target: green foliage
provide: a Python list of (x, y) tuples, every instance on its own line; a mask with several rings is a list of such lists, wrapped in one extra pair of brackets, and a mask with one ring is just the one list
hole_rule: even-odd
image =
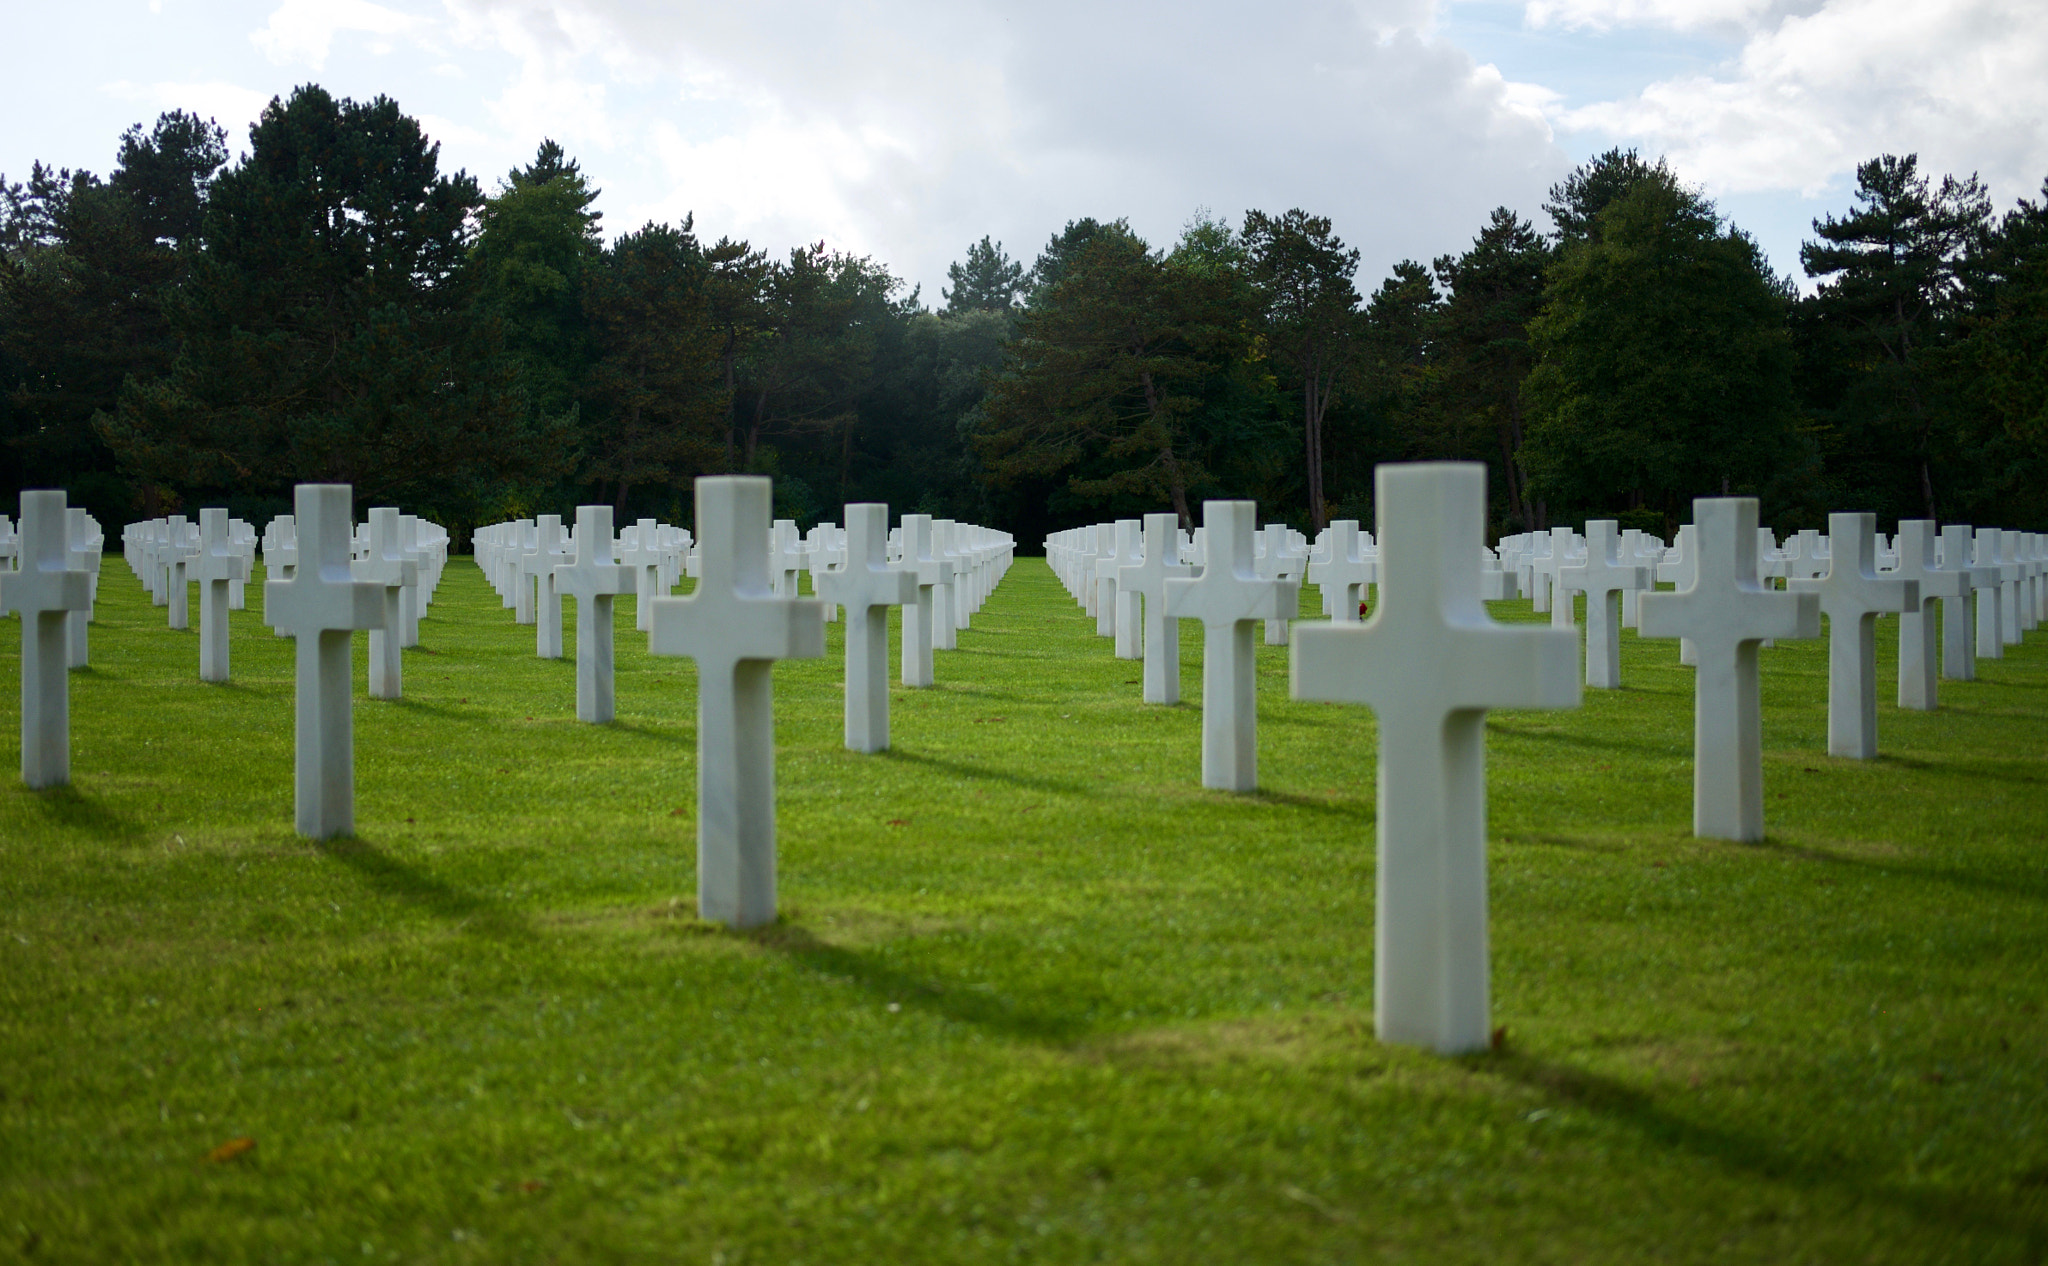
[(1944, 177), (1937, 187), (1918, 171), (1916, 156), (1885, 155), (1859, 166), (1855, 212), (1815, 222), (1816, 238), (1801, 249), (1805, 270), (1823, 283), (1811, 300), (1809, 357), (1826, 365), (1822, 371), (1833, 390), (1817, 411), (1829, 427), (1827, 456), (1832, 470), (1883, 517), (1940, 517), (1947, 491), (1960, 494), (1984, 475), (1970, 459), (1981, 452), (1979, 421), (1952, 374), (1941, 372), (1943, 346), (1956, 340), (1966, 258), (1984, 239), (1990, 214), (1989, 200), (1976, 178)]
[(998, 243), (985, 236), (969, 248), (965, 261), (948, 265), (948, 275), (951, 286), (940, 293), (947, 303), (947, 311), (955, 314), (979, 310), (1006, 312), (1015, 307), (1023, 288), (1023, 269), (1021, 264), (1011, 261)]
[(716, 353), (719, 335), (710, 315), (710, 268), (687, 220), (681, 229), (652, 224), (620, 238), (587, 273), (583, 298), (599, 355), (582, 384), (590, 403), (585, 434), (591, 457), (583, 476), (612, 491), (611, 502), (623, 515), (633, 488), (683, 490), (694, 476), (723, 469), (724, 435), (721, 427), (729, 399), (720, 389)]
[(1696, 495), (1759, 494), (1799, 463), (1786, 292), (1770, 273), (1753, 241), (1721, 223), (1698, 199), (1657, 180), (1645, 180), (1598, 212), (1588, 236), (1564, 247), (1551, 270), (1543, 310), (1527, 326), (1538, 361), (1523, 385), (1531, 422), (1522, 454), (1533, 492), (1550, 499), (1552, 513), (1568, 522), (1623, 508), (1660, 510), (1669, 529), (1687, 520)]
[[(1200, 789), (1200, 639), (1183, 637), (1185, 705), (1152, 708), (1040, 562), (1016, 566), (926, 690), (892, 689), (894, 751), (867, 757), (841, 747), (841, 624), (828, 626), (830, 657), (775, 668), (781, 922), (741, 936), (693, 920), (695, 672), (647, 654), (620, 602), (617, 724), (578, 724), (570, 662), (543, 660), (467, 561), (454, 563), (406, 661), (405, 701), (354, 701), (359, 836), (318, 846), (291, 835), (292, 643), (235, 612), (232, 686), (198, 683), (195, 648), (109, 559), (91, 668), (73, 674), (73, 789), (0, 788), (0, 1257), (30, 1261), (1127, 1262), (2026, 1263), (2048, 1234), (2048, 927), (2042, 919), (2045, 642), (2035, 633), (1926, 715), (1881, 706), (1884, 760), (1825, 757), (1826, 645), (1788, 642), (1763, 653), (1763, 732), (1770, 838), (1747, 847), (1690, 839), (1691, 678), (1672, 645), (1622, 636), (1627, 691), (1590, 691), (1582, 710), (1488, 718), (1490, 951), (1500, 1051), (1450, 1060), (1372, 1039), (1375, 724), (1364, 709), (1286, 699), (1286, 648), (1257, 649), (1263, 791), (1242, 797)], [(17, 670), (18, 621), (0, 622), (0, 676)], [(0, 768), (15, 762), (13, 719), (0, 726)]]
[(474, 310), (475, 277), (467, 271), (471, 220), (484, 201), (471, 177), (439, 175), (436, 148), (389, 98), (359, 104), (308, 86), (267, 107), (252, 131), (250, 155), (214, 181), (204, 223), (205, 246), (169, 314), (180, 349), (166, 376), (145, 382), (131, 377), (114, 412), (98, 416), (99, 432), (136, 477), (196, 494), (281, 489), (306, 480), (350, 482), (365, 500), (402, 503), (449, 519), (465, 516), (487, 489), (506, 480), (549, 478), (559, 469), (558, 434), (535, 423), (518, 388), (516, 367), (504, 353), (502, 326)]
[(590, 188), (579, 167), (551, 140), (543, 143), (531, 165), (511, 172), (502, 191), (484, 203), (470, 262), (478, 289), (478, 303), (494, 315), (503, 329), (506, 352), (517, 362), (529, 406), (542, 417), (570, 418), (595, 354), (584, 304), (586, 276), (603, 250), (598, 213), (590, 208), (600, 191)]
[(1324, 483), (1323, 423), (1341, 383), (1345, 380), (1356, 350), (1358, 296), (1353, 281), (1360, 255), (1334, 235), (1330, 220), (1296, 208), (1277, 217), (1255, 210), (1247, 214), (1241, 234), (1246, 272), (1258, 295), (1261, 333), (1268, 357), (1286, 367), (1302, 401), (1303, 468), (1311, 532), (1319, 533), (1327, 523)]
[(1169, 504), (1185, 524), (1193, 524), (1188, 492), (1207, 478), (1198, 419), (1213, 378), (1230, 372), (1246, 351), (1244, 282), (1235, 269), (1214, 267), (1214, 254), (1196, 249), (1183, 258), (1153, 252), (1123, 221), (1091, 230), (1053, 270), (1057, 277), (1020, 316), (1004, 367), (981, 406), (976, 444), (998, 487), (1023, 479), (1064, 476), (1068, 492), (1082, 504), (1097, 505), (1122, 499)]

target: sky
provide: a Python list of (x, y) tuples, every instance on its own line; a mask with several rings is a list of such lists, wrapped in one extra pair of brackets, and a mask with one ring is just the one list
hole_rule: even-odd
[(239, 147), (264, 103), (312, 81), (341, 96), (390, 95), (440, 143), (443, 169), (466, 168), (492, 190), (548, 136), (562, 144), (596, 184), (609, 235), (693, 213), (700, 236), (743, 238), (778, 255), (810, 242), (876, 258), (938, 306), (948, 265), (986, 234), (1027, 266), (1069, 219), (1126, 217), (1154, 245), (1169, 245), (1198, 212), (1238, 223), (1247, 209), (1320, 213), (1361, 253), (1360, 290), (1369, 293), (1399, 260), (1460, 252), (1499, 205), (1549, 227), (1540, 209), (1548, 188), (1587, 158), (1617, 144), (1664, 156), (1793, 277), (1813, 220), (1851, 207), (1855, 165), (1883, 153), (1919, 153), (1923, 171), (1980, 174), (2001, 209), (2040, 193), (2048, 170), (2048, 2), (2021, 0), (1274, 0), (1262, 6), (1204, 0), (860, 0), (723, 3), (595, 0), (74, 0), (17, 7), (7, 20), (15, 56), (0, 83), (0, 175), (19, 181), (34, 161), (106, 172), (124, 128), (178, 107), (219, 120)]

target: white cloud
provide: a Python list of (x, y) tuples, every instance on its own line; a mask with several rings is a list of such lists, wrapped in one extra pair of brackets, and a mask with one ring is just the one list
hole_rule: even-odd
[(1222, 0), (1106, 6), (1069, 0), (1023, 8), (990, 0), (907, 0), (878, 9), (818, 1), (773, 6), (647, 6), (624, 0), (448, 0), (452, 24), (465, 43), (509, 54), (520, 69), (490, 107), (500, 128), (613, 151), (587, 168), (606, 191), (613, 231), (695, 209), (702, 232), (745, 236), (776, 251), (824, 236), (833, 246), (876, 256), (935, 293), (946, 264), (986, 232), (1026, 261), (1071, 217), (1127, 215), (1154, 243), (1167, 244), (1197, 205), (1233, 218), (1247, 208), (1302, 206), (1333, 217), (1340, 232), (1364, 249), (1368, 275), (1400, 258), (1456, 248), (1498, 202), (1531, 208), (1568, 163), (1550, 139), (1546, 89), (1514, 82), (1429, 34), (1436, 0), (1311, 0), (1245, 20), (1241, 8)]
[(1604, 31), (1618, 27), (1647, 26), (1682, 31), (1694, 31), (1718, 27), (1751, 25), (1777, 5), (1777, 0), (1527, 0), (1524, 18), (1531, 27), (1558, 27)]
[(1926, 171), (1981, 172), (1996, 191), (2011, 197), (2038, 188), (2048, 161), (2048, 7), (2035, 0), (1830, 0), (1812, 14), (1786, 16), (1754, 34), (1723, 73), (1672, 78), (1651, 84), (1631, 96), (1555, 113), (1560, 126), (1635, 140), (1668, 155), (1681, 172), (1720, 193), (1794, 189), (1811, 196), (1838, 185), (1855, 164), (1885, 152), (1919, 152)]
[(250, 39), (273, 64), (305, 63), (317, 70), (323, 68), (335, 35), (341, 31), (359, 32), (386, 37), (415, 33), (422, 24), (420, 19), (365, 0), (283, 0), (264, 27), (250, 34)]
[(118, 100), (139, 104), (150, 110), (159, 112), (180, 109), (217, 122), (227, 129), (230, 147), (238, 147), (246, 141), (248, 130), (271, 100), (270, 94), (221, 81), (189, 82), (160, 82), (141, 84), (120, 80), (101, 85), (101, 90)]

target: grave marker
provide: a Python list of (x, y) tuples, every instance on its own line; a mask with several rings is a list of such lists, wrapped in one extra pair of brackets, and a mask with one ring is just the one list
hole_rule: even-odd
[(201, 510), (200, 544), (188, 567), (190, 577), (201, 585), (200, 638), (200, 679), (209, 682), (227, 682), (230, 678), (230, 582), (248, 580), (248, 565), (230, 538), (228, 513), (225, 509), (207, 508)]
[(1562, 564), (1558, 571), (1563, 610), (1569, 612), (1574, 591), (1586, 593), (1585, 654), (1585, 684), (1599, 689), (1619, 689), (1620, 622), (1616, 599), (1621, 593), (1642, 590), (1651, 585), (1647, 569), (1622, 555), (1616, 520), (1591, 520), (1586, 525), (1587, 556), (1582, 562)]
[(389, 506), (370, 509), (368, 557), (351, 563), (352, 579), (379, 585), (382, 615), (377, 623), (369, 627), (368, 672), (368, 693), (372, 698), (393, 699), (402, 698), (402, 638), (403, 608), (401, 594), (403, 587), (417, 585), (417, 564), (402, 555), (399, 536), (399, 511)]
[(768, 551), (772, 496), (770, 479), (751, 476), (698, 477), (695, 484), (700, 580), (691, 596), (655, 598), (650, 654), (691, 657), (698, 666), (698, 906), (700, 918), (740, 928), (771, 922), (776, 916), (776, 859), (771, 669), (777, 659), (821, 657), (824, 653), (823, 605), (816, 599), (774, 596), (771, 586)]
[(18, 571), (0, 567), (0, 609), (20, 615), (22, 621), (20, 715), (22, 780), (33, 790), (69, 784), (68, 658), (66, 624), (69, 613), (90, 609), (92, 580), (86, 570), (70, 565), (65, 492), (33, 490), (21, 492), (17, 552)]
[(1830, 629), (1828, 749), (1831, 755), (1868, 760), (1877, 755), (1877, 732), (1874, 630), (1878, 613), (1914, 611), (1919, 605), (1918, 582), (1875, 571), (1875, 514), (1830, 513), (1826, 574), (1817, 578), (1795, 577), (1788, 579), (1788, 589), (1819, 594), (1821, 611), (1828, 617)]
[(1940, 650), (1937, 635), (1936, 603), (1939, 598), (1945, 606), (1968, 595), (1971, 581), (1964, 571), (1938, 566), (1936, 559), (1937, 527), (1935, 520), (1900, 520), (1898, 527), (1898, 566), (1892, 574), (1918, 583), (1920, 601), (1900, 616), (1897, 704), (1902, 709), (1933, 711), (1938, 705)]
[(878, 503), (846, 504), (846, 561), (842, 568), (812, 574), (821, 600), (846, 608), (844, 739), (847, 749), (860, 752), (882, 752), (890, 746), (887, 648), (888, 606), (903, 606), (908, 617), (918, 600), (919, 578), (915, 571), (892, 565), (887, 560), (888, 506)]
[(1695, 836), (1751, 843), (1764, 837), (1758, 656), (1764, 638), (1811, 638), (1819, 635), (1820, 600), (1817, 594), (1766, 590), (1758, 572), (1757, 501), (1750, 498), (1707, 498), (1694, 501), (1694, 534), (1688, 545), (1696, 554), (1694, 582), (1675, 592), (1646, 593), (1639, 603), (1639, 630), (1642, 637), (1684, 637), (1694, 644), (1697, 662), (1695, 680)]
[(301, 485), (294, 490), (298, 561), (289, 580), (268, 580), (265, 587), (265, 618), (296, 641), (295, 744), (295, 825), (299, 834), (317, 839), (353, 834), (353, 770), (350, 643), (353, 630), (377, 628), (385, 616), (385, 586), (351, 579), (352, 490), (349, 485)]
[(1171, 704), (1179, 702), (1180, 669), (1177, 619), (1167, 614), (1167, 581), (1190, 576), (1192, 569), (1178, 562), (1178, 519), (1176, 514), (1149, 514), (1143, 517), (1142, 559), (1118, 569), (1117, 577), (1119, 598), (1127, 594), (1142, 605), (1143, 640), (1142, 699), (1148, 703)]
[(1166, 580), (1166, 615), (1199, 620), (1204, 624), (1203, 703), (1203, 786), (1214, 789), (1249, 792), (1257, 788), (1256, 706), (1254, 631), (1258, 620), (1279, 618), (1298, 607), (1298, 583), (1286, 577), (1260, 578), (1253, 543), (1255, 503), (1248, 501), (1209, 501), (1204, 503), (1206, 558), (1199, 576)]
[(1487, 1049), (1491, 1038), (1487, 918), (1484, 720), (1487, 710), (1502, 707), (1565, 708), (1580, 704), (1576, 637), (1567, 631), (1496, 624), (1486, 613), (1478, 577), (1486, 514), (1485, 466), (1474, 463), (1381, 465), (1376, 472), (1380, 577), (1374, 614), (1364, 625), (1315, 624), (1297, 627), (1290, 674), (1295, 698), (1364, 704), (1374, 710), (1379, 730), (1375, 993), (1376, 1028), (1382, 1041), (1425, 1046), (1446, 1054)]
[(579, 506), (577, 512), (574, 561), (554, 567), (551, 580), (557, 594), (575, 597), (577, 612), (576, 655), (576, 709), (578, 720), (591, 723), (610, 722), (615, 716), (614, 604), (618, 594), (635, 592), (634, 568), (613, 562), (613, 512), (610, 506)]

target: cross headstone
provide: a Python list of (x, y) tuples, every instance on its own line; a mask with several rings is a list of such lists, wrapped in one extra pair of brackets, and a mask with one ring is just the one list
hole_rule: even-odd
[[(1675, 537), (1675, 548), (1666, 554), (1656, 567), (1656, 577), (1659, 581), (1672, 583), (1679, 590), (1690, 588), (1697, 578), (1697, 558), (1696, 527), (1690, 523), (1679, 527)], [(1689, 638), (1680, 638), (1680, 665), (1692, 666), (1697, 664), (1696, 650)]]
[(86, 609), (70, 612), (67, 617), (68, 663), (72, 669), (86, 667), (89, 661), (89, 624), (93, 619), (101, 558), (102, 538), (100, 529), (87, 510), (80, 508), (67, 508), (67, 569), (85, 569), (89, 576), (89, 601)]
[(635, 569), (613, 561), (613, 526), (611, 506), (578, 506), (574, 561), (554, 567), (553, 584), (557, 594), (575, 597), (577, 613), (576, 654), (576, 707), (578, 720), (592, 723), (610, 722), (614, 717), (614, 602), (617, 594), (634, 592)]
[(1639, 603), (1639, 633), (1645, 637), (1684, 637), (1695, 646), (1695, 836), (1751, 843), (1764, 837), (1762, 779), (1759, 647), (1764, 638), (1807, 638), (1819, 636), (1819, 595), (1766, 590), (1758, 572), (1757, 501), (1750, 498), (1713, 498), (1694, 501), (1694, 534), (1687, 547), (1696, 553), (1693, 582), (1674, 592), (1646, 593)]
[(417, 563), (405, 557), (400, 547), (399, 510), (391, 507), (375, 507), (369, 511), (369, 556), (351, 564), (353, 579), (380, 585), (382, 618), (369, 628), (368, 670), (368, 693), (372, 698), (393, 699), (402, 698), (403, 587), (417, 585)]
[(209, 682), (227, 682), (230, 678), (230, 582), (248, 579), (247, 564), (230, 539), (228, 513), (225, 509), (207, 508), (201, 510), (200, 543), (188, 566), (189, 577), (201, 585), (200, 638), (200, 679)]
[(1918, 582), (1876, 572), (1874, 514), (1830, 513), (1828, 567), (1823, 577), (1788, 579), (1788, 589), (1819, 594), (1821, 611), (1828, 617), (1830, 645), (1828, 748), (1831, 755), (1872, 760), (1877, 754), (1875, 622), (1878, 613), (1911, 611), (1919, 608)]
[(183, 515), (175, 515), (168, 519), (168, 542), (164, 555), (164, 563), (167, 587), (167, 622), (170, 629), (181, 632), (189, 629), (189, 563), (194, 551), (188, 540), (190, 523)]
[(1291, 665), (1294, 698), (1366, 704), (1378, 720), (1375, 1010), (1380, 1040), (1454, 1053), (1486, 1049), (1490, 1041), (1484, 732), (1486, 710), (1503, 707), (1566, 708), (1580, 704), (1577, 638), (1568, 631), (1496, 624), (1486, 613), (1478, 581), (1487, 503), (1484, 466), (1474, 463), (1382, 464), (1376, 473), (1380, 578), (1374, 614), (1364, 625), (1315, 624), (1297, 627)]
[(1204, 623), (1203, 706), (1203, 785), (1208, 788), (1244, 792), (1257, 788), (1255, 660), (1254, 633), (1259, 620), (1278, 618), (1298, 607), (1298, 582), (1286, 577), (1260, 578), (1253, 543), (1255, 503), (1248, 501), (1209, 501), (1204, 503), (1206, 562), (1198, 576), (1166, 580), (1166, 615)]
[(69, 561), (66, 495), (63, 491), (30, 490), (20, 493), (20, 523), (18, 531), (18, 570), (0, 569), (0, 609), (21, 617), (21, 772), (24, 785), (35, 790), (69, 783), (68, 653), (65, 622), (71, 612), (89, 610), (91, 599), (91, 574)]
[(1940, 660), (1936, 603), (1965, 598), (1971, 585), (1965, 571), (1941, 567), (1936, 563), (1937, 526), (1935, 520), (1900, 520), (1897, 542), (1899, 562), (1892, 575), (1918, 582), (1919, 602), (1900, 617), (1897, 704), (1902, 709), (1930, 711), (1937, 707)]
[(2005, 570), (1999, 559), (2000, 530), (1995, 528), (1978, 528), (1974, 536), (1973, 567), (1990, 572), (1989, 583), (1976, 587), (1977, 603), (1977, 634), (1975, 652), (1977, 659), (1999, 659), (2004, 657), (2004, 640), (2001, 634), (2003, 618)]
[(534, 592), (534, 621), (536, 625), (536, 654), (538, 658), (558, 659), (563, 656), (563, 619), (560, 593), (556, 581), (556, 568), (568, 560), (568, 549), (564, 541), (559, 516), (545, 515), (538, 517), (536, 553), (528, 560)]
[(290, 579), (266, 581), (264, 617), (296, 641), (295, 744), (295, 821), (298, 834), (317, 839), (353, 834), (353, 757), (350, 688), (352, 631), (378, 628), (385, 616), (385, 585), (351, 579), (352, 491), (349, 485), (300, 485), (294, 490), (298, 559)]
[(637, 521), (632, 540), (620, 553), (620, 562), (636, 570), (634, 581), (636, 630), (644, 632), (651, 630), (651, 601), (666, 592), (661, 583), (662, 559), (658, 545), (656, 519), (642, 518)]
[(1333, 522), (1329, 528), (1329, 555), (1327, 559), (1309, 563), (1308, 579), (1321, 589), (1326, 614), (1339, 623), (1358, 623), (1367, 588), (1376, 576), (1377, 558), (1366, 553), (1364, 537), (1356, 520), (1345, 519)]
[(698, 667), (698, 910), (701, 918), (735, 927), (756, 926), (776, 918), (776, 863), (771, 665), (778, 659), (823, 657), (824, 645), (823, 607), (817, 599), (775, 596), (771, 589), (768, 553), (772, 497), (770, 479), (752, 476), (699, 477), (695, 483), (700, 579), (691, 596), (655, 598), (650, 653), (691, 657)]
[(1570, 610), (1572, 592), (1586, 593), (1585, 650), (1586, 670), (1585, 685), (1602, 689), (1620, 688), (1620, 620), (1617, 605), (1618, 594), (1645, 589), (1651, 585), (1647, 569), (1621, 554), (1621, 541), (1615, 520), (1593, 520), (1586, 523), (1586, 559), (1558, 568), (1564, 609)]
[(1142, 700), (1148, 703), (1172, 704), (1178, 702), (1180, 670), (1177, 619), (1167, 614), (1167, 580), (1188, 577), (1192, 569), (1178, 562), (1178, 519), (1176, 514), (1149, 514), (1143, 517), (1142, 558), (1123, 567), (1117, 572), (1119, 600), (1126, 594), (1142, 605)]
[(846, 561), (843, 567), (813, 574), (820, 600), (845, 607), (845, 657), (844, 742), (849, 751), (878, 752), (889, 748), (888, 641), (888, 606), (903, 606), (908, 616), (918, 600), (919, 578), (916, 572), (887, 561), (888, 506), (878, 503), (846, 504)]
[(927, 515), (905, 514), (902, 521), (902, 565), (917, 576), (917, 595), (914, 603), (907, 603), (903, 611), (900, 679), (905, 686), (930, 687), (934, 681), (935, 624), (941, 584), (950, 574), (950, 564), (935, 552), (932, 535), (933, 520)]

